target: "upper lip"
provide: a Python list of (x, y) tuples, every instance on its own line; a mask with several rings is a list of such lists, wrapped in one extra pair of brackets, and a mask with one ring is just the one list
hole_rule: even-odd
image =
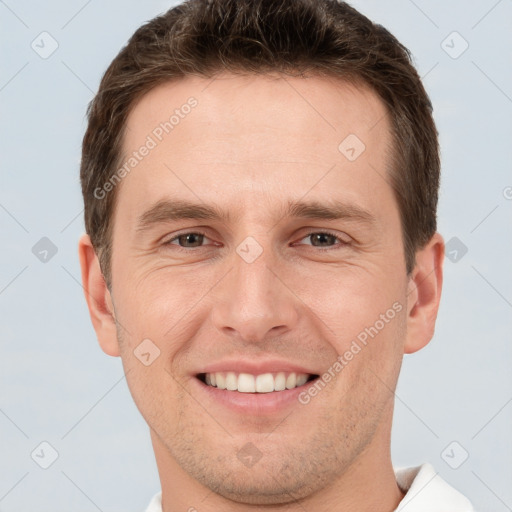
[(246, 373), (256, 375), (268, 373), (275, 373), (282, 372), (289, 373), (293, 372), (297, 373), (317, 375), (319, 372), (315, 371), (310, 368), (284, 360), (274, 359), (270, 359), (258, 361), (237, 358), (239, 359), (226, 359), (206, 365), (199, 371), (195, 374), (210, 373), (225, 372)]

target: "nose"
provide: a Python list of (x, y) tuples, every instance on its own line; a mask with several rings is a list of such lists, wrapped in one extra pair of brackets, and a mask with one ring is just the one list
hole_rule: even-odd
[(288, 286), (279, 271), (281, 266), (275, 264), (275, 260), (265, 251), (255, 260), (251, 262), (246, 261), (236, 253), (233, 257), (233, 266), (217, 288), (216, 301), (213, 307), (212, 318), (215, 326), (221, 333), (239, 341), (253, 343), (260, 343), (272, 337), (284, 334), (296, 326), (298, 317), (298, 300)]

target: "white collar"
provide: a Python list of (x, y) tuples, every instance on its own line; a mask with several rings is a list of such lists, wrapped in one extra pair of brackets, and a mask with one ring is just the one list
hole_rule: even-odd
[(398, 485), (406, 495), (399, 505), (395, 512), (475, 512), (469, 500), (442, 479), (430, 464), (426, 463), (420, 466), (411, 468), (395, 468), (395, 474)]

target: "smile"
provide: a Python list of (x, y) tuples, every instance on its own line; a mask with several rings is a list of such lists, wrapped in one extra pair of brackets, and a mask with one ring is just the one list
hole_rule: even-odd
[(201, 373), (197, 376), (202, 382), (208, 386), (223, 390), (233, 391), (241, 393), (267, 393), (278, 392), (297, 388), (318, 377), (318, 375), (302, 373), (290, 372), (264, 373), (256, 375), (246, 373), (228, 372)]

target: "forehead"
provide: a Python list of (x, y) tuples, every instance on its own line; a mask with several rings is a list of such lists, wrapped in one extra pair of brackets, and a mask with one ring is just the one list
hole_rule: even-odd
[(286, 77), (282, 75), (236, 75), (224, 73), (213, 78), (189, 77), (166, 83), (155, 88), (141, 98), (132, 108), (127, 120), (123, 145), (122, 163), (127, 171), (118, 191), (118, 203), (142, 206), (163, 199), (170, 194), (201, 201), (210, 199), (217, 204), (240, 210), (256, 205), (271, 207), (280, 195), (293, 200), (309, 192), (315, 200), (340, 191), (344, 198), (367, 200), (378, 191), (390, 194), (386, 177), (391, 144), (388, 115), (382, 101), (368, 88), (349, 84), (343, 80), (323, 77)]
[[(369, 137), (373, 127), (387, 116), (383, 103), (371, 89), (362, 83), (355, 85), (339, 78), (314, 76), (304, 77), (291, 77), (276, 73), (259, 75), (235, 75), (224, 71), (211, 78), (191, 76), (170, 81), (154, 88), (140, 98), (132, 107), (126, 123), (125, 149), (136, 143), (141, 130), (148, 134), (155, 130), (159, 139), (158, 127), (169, 120), (176, 136), (180, 130), (174, 130), (191, 112), (195, 123), (194, 130), (201, 131), (215, 126), (216, 130), (223, 128), (219, 135), (226, 134), (240, 135), (240, 130), (245, 128), (243, 133), (249, 135), (262, 128), (267, 135), (270, 128), (287, 128), (288, 134), (307, 129), (308, 133), (325, 135), (330, 131), (335, 140), (342, 134), (344, 129), (353, 129), (370, 142)], [(258, 123), (250, 127), (244, 118)], [(198, 104), (190, 109), (187, 104)], [(170, 134), (162, 127), (165, 136)], [(286, 130), (279, 137), (286, 137)]]

